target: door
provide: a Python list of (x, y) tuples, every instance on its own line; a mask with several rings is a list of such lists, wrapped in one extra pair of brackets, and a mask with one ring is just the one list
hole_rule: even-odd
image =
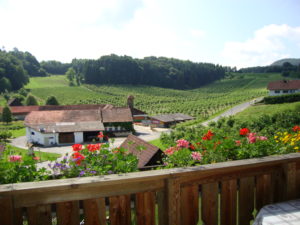
[(74, 137), (74, 133), (73, 132), (70, 132), (66, 133), (59, 133), (59, 143), (62, 144), (70, 143), (74, 143), (75, 139)]

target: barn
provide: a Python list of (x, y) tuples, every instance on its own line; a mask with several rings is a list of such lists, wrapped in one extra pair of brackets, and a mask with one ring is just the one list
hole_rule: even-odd
[(183, 122), (194, 119), (194, 117), (180, 113), (176, 113), (172, 114), (164, 114), (153, 116), (151, 118), (151, 126), (153, 127), (168, 128), (178, 123)]
[(69, 144), (90, 142), (96, 139), (99, 132), (102, 131), (115, 136), (126, 136), (133, 132), (132, 117), (130, 109), (125, 107), (117, 107), (109, 109), (87, 110), (62, 110), (40, 111), (33, 111), (26, 116), (24, 123), (26, 127), (27, 142), (39, 144), (44, 146), (63, 145)]

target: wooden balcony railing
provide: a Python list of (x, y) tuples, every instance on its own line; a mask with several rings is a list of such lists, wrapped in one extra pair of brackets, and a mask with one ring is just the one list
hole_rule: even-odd
[(266, 204), (300, 197), (300, 153), (245, 160), (234, 161), (194, 167), (159, 170), (107, 176), (66, 179), (37, 182), (10, 184), (0, 186), (0, 225), (48, 225), (52, 224), (65, 225), (77, 225), (84, 220), (84, 225), (120, 224), (124, 225), (131, 224), (146, 225), (157, 224), (161, 225), (165, 224), (174, 225), (178, 224), (189, 225), (204, 224), (209, 225), (222, 224), (248, 224), (253, 218), (252, 212), (259, 209)]

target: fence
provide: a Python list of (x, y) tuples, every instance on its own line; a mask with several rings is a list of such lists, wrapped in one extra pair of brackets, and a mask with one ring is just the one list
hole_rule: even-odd
[(222, 224), (248, 224), (253, 218), (252, 212), (259, 209), (266, 204), (300, 197), (300, 152), (286, 155), (273, 156), (257, 159), (240, 160), (194, 167), (149, 171), (126, 174), (56, 180), (4, 185), (0, 185), (0, 225), (48, 225), (52, 224), (65, 225), (78, 225), (83, 220), (85, 225), (120, 224), (124, 225), (131, 224), (146, 225), (157, 224), (162, 225), (166, 224), (173, 225), (180, 224), (189, 225), (204, 224), (209, 225)]

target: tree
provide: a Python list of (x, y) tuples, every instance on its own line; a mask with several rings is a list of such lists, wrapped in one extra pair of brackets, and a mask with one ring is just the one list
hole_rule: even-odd
[(5, 90), (10, 91), (12, 88), (10, 81), (10, 80), (5, 77), (2, 77), (0, 80), (0, 93), (6, 92), (5, 91)]
[(12, 114), (9, 107), (7, 106), (5, 106), (2, 111), (2, 121), (8, 123), (12, 121)]
[(59, 103), (55, 96), (49, 96), (46, 101), (46, 105), (59, 105)]
[(32, 105), (38, 105), (38, 103), (35, 97), (31, 95), (28, 95), (26, 99), (25, 103), (27, 106)]
[(76, 75), (76, 73), (74, 69), (73, 68), (69, 68), (66, 73), (66, 75), (69, 81), (69, 85), (71, 86), (75, 86), (73, 85), (71, 84), (74, 84), (74, 79)]

